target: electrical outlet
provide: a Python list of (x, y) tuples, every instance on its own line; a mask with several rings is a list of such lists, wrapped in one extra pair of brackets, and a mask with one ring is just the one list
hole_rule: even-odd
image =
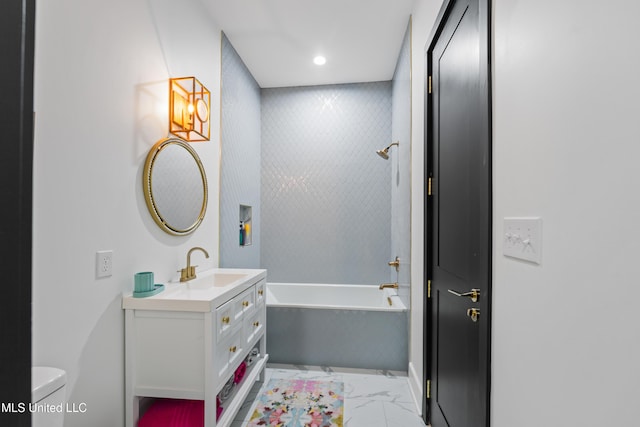
[(106, 251), (98, 251), (96, 254), (96, 276), (99, 278), (104, 277), (108, 277), (112, 275), (112, 261), (113, 251), (110, 250)]

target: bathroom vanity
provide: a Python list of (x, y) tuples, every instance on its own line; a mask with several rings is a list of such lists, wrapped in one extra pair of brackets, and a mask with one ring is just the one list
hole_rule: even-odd
[[(136, 298), (131, 295), (122, 297), (125, 314), (125, 411), (127, 427), (135, 427), (141, 414), (141, 403), (148, 398), (166, 398), (204, 400), (205, 427), (229, 426), (254, 383), (261, 375), (268, 359), (265, 340), (266, 304), (266, 270), (248, 269), (216, 269), (200, 273), (197, 278), (184, 283), (167, 283), (163, 292), (147, 298)], [(259, 356), (253, 357), (242, 380), (235, 384), (229, 394), (229, 384), (238, 368), (256, 348)], [(222, 393), (227, 397), (222, 403), (223, 411), (216, 422), (216, 397)]]

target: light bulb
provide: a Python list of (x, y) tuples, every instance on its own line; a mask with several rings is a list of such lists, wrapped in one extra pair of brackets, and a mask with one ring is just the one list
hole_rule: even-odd
[(315, 64), (321, 66), (319, 65), (324, 65), (326, 62), (326, 58), (323, 56), (319, 55), (315, 57), (313, 61), (314, 61)]

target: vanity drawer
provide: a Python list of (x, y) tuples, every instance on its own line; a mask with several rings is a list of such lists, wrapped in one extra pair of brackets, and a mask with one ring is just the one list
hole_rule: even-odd
[(255, 292), (256, 290), (255, 296), (256, 306), (258, 307), (263, 306), (266, 300), (266, 282), (267, 281), (263, 280), (256, 284), (255, 287)]
[(249, 346), (260, 336), (264, 330), (265, 326), (265, 310), (257, 310), (254, 314), (245, 318), (244, 323), (244, 330), (245, 344)]
[(243, 337), (243, 330), (239, 329), (221, 343), (215, 346), (214, 357), (215, 374), (217, 375), (219, 379), (225, 379), (231, 372), (231, 368), (235, 367), (235, 366), (242, 356), (245, 348)]
[(240, 321), (245, 315), (249, 315), (254, 311), (255, 307), (255, 287), (253, 286), (246, 290), (239, 295), (234, 298), (233, 301), (235, 305), (235, 320)]
[(230, 334), (241, 322), (237, 320), (235, 313), (235, 306), (232, 299), (216, 309), (216, 342), (220, 342), (224, 338)]

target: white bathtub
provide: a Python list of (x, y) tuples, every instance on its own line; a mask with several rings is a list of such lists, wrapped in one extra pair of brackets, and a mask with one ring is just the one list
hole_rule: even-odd
[(407, 372), (408, 364), (408, 312), (395, 290), (386, 288), (381, 291), (378, 286), (358, 285), (267, 283), (267, 349), (272, 363), (283, 364), (375, 369)]
[(407, 311), (406, 307), (398, 296), (396, 290), (387, 288), (380, 290), (379, 286), (369, 285), (324, 284), (267, 283), (267, 306), (276, 307), (289, 307), (327, 309), (365, 310), (370, 311)]

